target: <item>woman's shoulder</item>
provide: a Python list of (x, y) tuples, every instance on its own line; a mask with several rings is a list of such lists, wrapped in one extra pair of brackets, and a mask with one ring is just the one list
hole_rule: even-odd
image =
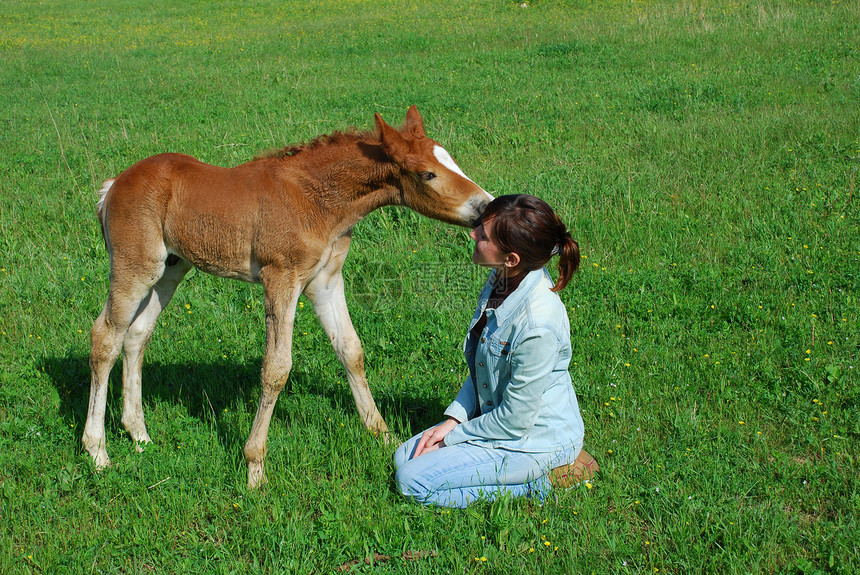
[(544, 307), (550, 308), (555, 310), (564, 309), (564, 305), (561, 300), (558, 293), (551, 291), (555, 283), (546, 268), (542, 269), (532, 273), (539, 274), (533, 288), (529, 291), (528, 301), (533, 304), (539, 304)]
[(528, 296), (522, 309), (523, 313), (522, 321), (525, 323), (524, 328), (531, 329), (543, 329), (552, 331), (558, 334), (569, 331), (569, 322), (565, 306), (556, 292), (551, 291), (554, 283), (547, 273), (537, 283)]

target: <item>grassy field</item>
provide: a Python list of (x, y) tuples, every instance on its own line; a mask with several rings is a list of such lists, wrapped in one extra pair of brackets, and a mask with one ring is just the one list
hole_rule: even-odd
[[(577, 573), (854, 573), (860, 570), (860, 365), (860, 212), (856, 195), (860, 148), (860, 5), (857, 1), (478, 1), (173, 2), (3, 1), (0, 19), (0, 571), (4, 573)], [(248, 493), (242, 449), (256, 408), (264, 336), (261, 288), (192, 272), (159, 322), (144, 368), (144, 408), (154, 444), (139, 455), (122, 428), (119, 369), (114, 370), (107, 418), (108, 448), (115, 466), (99, 475), (80, 445), (89, 391), (89, 329), (105, 301), (109, 267), (94, 209), (99, 184), (146, 155), (178, 150), (219, 165), (236, 165), (258, 152), (351, 126), (371, 130), (375, 111), (397, 126), (412, 103), (423, 113), (428, 133), (448, 148), (473, 180), (497, 194), (527, 192), (549, 200), (566, 219), (583, 249), (583, 267), (563, 294), (572, 322), (574, 357), (571, 369), (586, 424), (586, 445), (604, 469), (598, 480), (540, 502), (508, 499), (459, 511), (422, 508), (404, 501), (393, 489), (392, 450), (362, 430), (339, 364), (306, 300), (299, 305), (291, 381), (278, 403), (269, 439), (268, 487)], [(358, 224), (346, 272), (352, 316), (365, 347), (369, 381), (385, 418), (401, 438), (437, 422), (465, 376), (460, 346), (484, 274), (470, 266), (467, 231), (387, 207)]]

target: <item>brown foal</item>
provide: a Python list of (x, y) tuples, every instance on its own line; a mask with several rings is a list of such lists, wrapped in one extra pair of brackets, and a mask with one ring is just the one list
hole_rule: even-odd
[(108, 378), (119, 353), (123, 351), (123, 425), (138, 445), (151, 442), (144, 423), (141, 396), (142, 358), (159, 316), (192, 266), (211, 274), (263, 284), (265, 295), (266, 344), (262, 368), (262, 393), (244, 453), (248, 466), (248, 487), (255, 488), (266, 481), (264, 467), (272, 411), (292, 367), (291, 344), (295, 311), (301, 292), (310, 299), (346, 373), (363, 425), (376, 433), (387, 434), (387, 426), (376, 406), (366, 380), (363, 351), (346, 306), (342, 268), (350, 246), (352, 227), (373, 210), (386, 205), (402, 205), (435, 219), (464, 226), (472, 225), (493, 197), (466, 176), (443, 147), (425, 135), (422, 117), (414, 106), (409, 109), (404, 126), (398, 131), (375, 114), (377, 132), (336, 133), (318, 138), (307, 145), (290, 147), (232, 168), (213, 167), (184, 154), (164, 154), (142, 160), (103, 185), (97, 209), (110, 259), (110, 286), (107, 301), (91, 332), (91, 386), (88, 413), (82, 441), (98, 468), (109, 466), (104, 425)]

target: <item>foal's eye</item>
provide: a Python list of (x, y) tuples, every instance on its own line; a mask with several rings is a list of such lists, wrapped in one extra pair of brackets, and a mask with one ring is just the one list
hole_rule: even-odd
[(437, 175), (431, 172), (421, 172), (420, 177), (425, 181), (429, 181), (435, 178), (436, 176)]

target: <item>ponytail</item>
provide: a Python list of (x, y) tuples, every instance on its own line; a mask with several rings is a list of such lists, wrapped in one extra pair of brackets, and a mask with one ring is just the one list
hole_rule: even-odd
[(565, 229), (556, 247), (559, 258), (558, 267), (558, 279), (555, 285), (552, 289), (553, 292), (561, 291), (569, 282), (574, 272), (576, 272), (580, 264), (580, 252), (578, 244), (571, 236), (569, 232)]

